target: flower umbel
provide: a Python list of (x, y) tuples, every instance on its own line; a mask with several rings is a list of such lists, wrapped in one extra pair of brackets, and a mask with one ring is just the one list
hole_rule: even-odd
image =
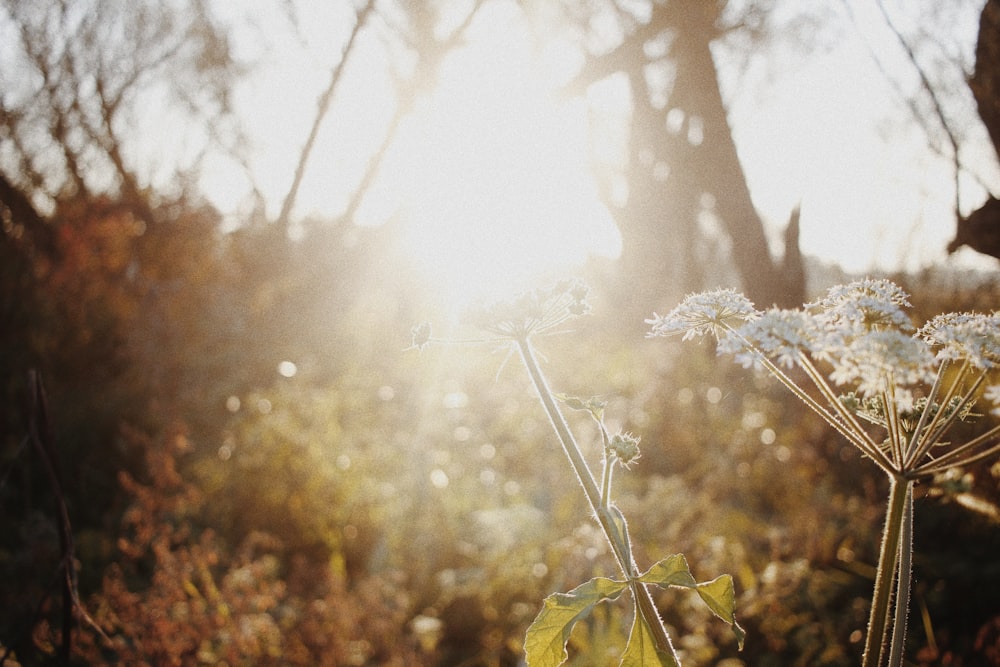
[(431, 339), (431, 326), (429, 322), (423, 322), (412, 327), (411, 332), (411, 336), (412, 340), (411, 347), (416, 349), (421, 350), (429, 344)]
[(735, 354), (737, 360), (746, 367), (758, 365), (760, 354), (776, 360), (778, 364), (786, 368), (791, 368), (799, 361), (800, 355), (809, 353), (813, 349), (816, 337), (815, 324), (808, 314), (800, 310), (788, 310), (773, 308), (766, 311), (758, 317), (748, 321), (736, 330), (738, 334), (720, 340), (719, 352)]
[[(982, 388), (989, 372), (1000, 365), (1000, 314), (953, 313), (938, 316), (916, 330), (904, 308), (910, 306), (907, 293), (890, 281), (866, 279), (830, 289), (827, 296), (798, 310), (771, 310), (758, 315), (744, 298), (727, 289), (690, 296), (665, 317), (653, 315), (651, 336), (682, 333), (685, 339), (712, 333), (719, 341), (717, 352), (732, 354), (746, 366), (763, 367), (890, 477), (890, 494), (864, 655), (864, 667), (901, 666), (911, 578), (913, 519), (913, 487), (918, 480), (939, 479), (959, 468), (1000, 454), (1000, 426), (994, 426), (961, 444), (944, 439), (954, 424), (974, 417), (972, 407), (980, 396), (995, 405), (1000, 404), (1000, 384)], [(811, 385), (802, 384), (786, 371), (797, 366)], [(991, 414), (1000, 415), (999, 406)]]
[(576, 280), (562, 280), (548, 288), (534, 290), (520, 294), (513, 299), (475, 308), (468, 316), (470, 323), (492, 334), (514, 340), (523, 340), (533, 335), (548, 331), (573, 317), (589, 313), (590, 306), (586, 299), (590, 289), (583, 283)]
[(914, 330), (910, 320), (902, 308), (911, 306), (908, 300), (909, 295), (898, 286), (890, 281), (883, 279), (862, 279), (848, 284), (835, 286), (829, 289), (826, 297), (808, 305), (806, 309), (821, 312), (821, 319), (831, 325), (867, 330), (885, 328), (896, 328), (908, 331)]
[(652, 327), (648, 337), (682, 334), (684, 340), (711, 334), (719, 341), (727, 337), (738, 326), (759, 316), (752, 303), (746, 297), (732, 289), (720, 289), (687, 296), (681, 304), (665, 315), (661, 316), (654, 313), (653, 318), (645, 321)]
[(1000, 364), (1000, 313), (995, 312), (990, 315), (971, 313), (949, 313), (936, 316), (919, 329), (918, 334), (930, 345), (938, 349), (937, 359), (960, 360), (965, 359), (975, 367), (984, 370), (993, 368)]

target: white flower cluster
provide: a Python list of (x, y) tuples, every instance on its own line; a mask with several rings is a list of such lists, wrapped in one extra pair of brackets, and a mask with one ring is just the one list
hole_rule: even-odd
[(501, 301), (477, 308), (472, 309), (467, 318), (471, 324), (500, 337), (515, 340), (525, 340), (532, 335), (552, 329), (570, 318), (588, 313), (591, 308), (586, 299), (590, 290), (583, 282), (575, 280), (562, 280), (547, 288), (525, 292), (508, 301)]
[(928, 344), (939, 348), (937, 359), (966, 360), (978, 369), (991, 369), (1000, 364), (1000, 312), (989, 315), (974, 313), (949, 313), (936, 316), (924, 325), (918, 333)]
[[(994, 415), (1000, 413), (1000, 385), (982, 387), (989, 371), (1000, 366), (1000, 314), (957, 313), (937, 316), (917, 330), (904, 309), (910, 306), (907, 294), (892, 281), (881, 279), (866, 279), (831, 288), (826, 296), (799, 309), (770, 309), (758, 312), (747, 298), (728, 288), (692, 295), (666, 315), (646, 320), (651, 326), (650, 336), (682, 335), (684, 340), (712, 333), (719, 353), (731, 354), (745, 366), (764, 367), (853, 442), (890, 469), (910, 468), (950, 426), (954, 418), (937, 416), (935, 401), (954, 404), (961, 409), (947, 411), (957, 418), (969, 415), (971, 404), (980, 397), (994, 404)], [(861, 430), (853, 415), (866, 416), (850, 407), (851, 401), (840, 401), (831, 386), (838, 386), (865, 405), (869, 415), (878, 404), (896, 447), (893, 453), (882, 455), (877, 442)], [(785, 373), (794, 367), (802, 369), (820, 392), (819, 399), (804, 390)], [(949, 376), (950, 390), (940, 391), (947, 368), (957, 368), (959, 373)], [(923, 420), (913, 421), (907, 417), (916, 410), (927, 412)], [(919, 429), (919, 434), (905, 433), (907, 426)]]
[(684, 340), (712, 333), (718, 341), (727, 336), (734, 327), (759, 316), (752, 303), (746, 297), (732, 289), (720, 289), (714, 291), (691, 295), (686, 298), (684, 302), (665, 316), (654, 315), (647, 323), (652, 325), (650, 336), (666, 336), (682, 334)]

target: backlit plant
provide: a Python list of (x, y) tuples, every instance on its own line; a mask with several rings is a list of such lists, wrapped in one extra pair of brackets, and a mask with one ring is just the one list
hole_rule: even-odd
[(730, 353), (745, 366), (765, 369), (888, 475), (889, 495), (864, 655), (863, 667), (902, 666), (911, 580), (914, 485), (1000, 453), (1000, 425), (962, 443), (948, 437), (954, 423), (974, 418), (973, 407), (977, 399), (1000, 403), (1000, 385), (987, 383), (991, 372), (1000, 361), (1000, 314), (954, 313), (936, 316), (918, 329), (903, 309), (910, 306), (907, 293), (890, 281), (867, 279), (829, 289), (827, 296), (800, 309), (758, 311), (747, 298), (728, 288), (689, 296), (669, 314), (650, 319), (650, 336), (715, 337), (719, 353)]
[[(597, 576), (566, 593), (554, 593), (546, 598), (542, 608), (527, 630), (524, 647), (529, 667), (556, 667), (568, 658), (566, 646), (576, 622), (588, 616), (599, 602), (618, 599), (627, 589), (631, 593), (634, 609), (632, 628), (620, 664), (679, 666), (680, 661), (654, 603), (649, 586), (694, 589), (714, 614), (730, 624), (742, 647), (743, 631), (734, 619), (735, 595), (732, 577), (724, 574), (709, 582), (696, 582), (682, 553), (669, 556), (643, 571), (635, 561), (626, 519), (611, 500), (612, 474), (617, 464), (626, 469), (639, 459), (639, 438), (629, 433), (609, 433), (604, 421), (605, 402), (592, 397), (584, 399), (553, 393), (543, 375), (532, 339), (552, 332), (565, 322), (589, 311), (587, 286), (575, 281), (563, 281), (548, 289), (528, 292), (509, 302), (497, 303), (471, 313), (470, 322), (490, 336), (484, 342), (503, 344), (520, 357), (572, 469), (607, 540), (622, 576), (618, 579)], [(602, 469), (598, 480), (563, 416), (557, 402), (589, 414), (599, 429), (603, 446)], [(429, 325), (423, 324), (413, 328), (413, 347), (421, 348), (434, 341)]]

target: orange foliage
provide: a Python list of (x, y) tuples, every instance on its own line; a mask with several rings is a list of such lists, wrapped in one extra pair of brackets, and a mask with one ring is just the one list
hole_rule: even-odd
[[(405, 629), (412, 612), (410, 601), (396, 574), (349, 583), (327, 563), (312, 563), (303, 556), (287, 553), (280, 540), (262, 531), (250, 532), (231, 554), (213, 530), (197, 526), (196, 518), (204, 509), (205, 500), (177, 471), (177, 459), (186, 447), (186, 439), (176, 433), (157, 442), (131, 431), (128, 437), (144, 448), (150, 480), (144, 484), (123, 473), (121, 482), (133, 500), (123, 518), (124, 530), (119, 542), (120, 560), (107, 568), (101, 588), (87, 604), (95, 622), (111, 637), (109, 642), (87, 628), (79, 631), (77, 655), (91, 664), (169, 665), (209, 664), (352, 665), (370, 664), (401, 665), (433, 664), (433, 654), (422, 651)], [(36, 643), (44, 647), (50, 629), (43, 623), (36, 633)]]

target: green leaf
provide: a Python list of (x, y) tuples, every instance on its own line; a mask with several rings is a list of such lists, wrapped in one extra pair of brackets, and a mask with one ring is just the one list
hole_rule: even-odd
[(724, 574), (709, 582), (697, 584), (697, 592), (715, 614), (727, 622), (734, 623), (735, 595), (733, 581), (730, 575)]
[(556, 399), (563, 402), (569, 409), (586, 411), (590, 413), (596, 421), (601, 422), (607, 402), (594, 397), (583, 399), (562, 393), (554, 393)]
[(732, 575), (724, 574), (709, 582), (699, 583), (696, 589), (701, 598), (718, 617), (730, 624), (738, 642), (738, 646), (742, 650), (746, 634), (736, 621), (735, 616), (735, 593)]
[(644, 583), (654, 584), (663, 588), (674, 586), (695, 589), (714, 614), (731, 625), (741, 650), (743, 646), (746, 633), (735, 620), (735, 593), (733, 579), (729, 574), (722, 575), (709, 582), (697, 583), (690, 571), (686, 559), (682, 554), (675, 554), (655, 564), (638, 579)]
[(565, 647), (576, 622), (589, 614), (596, 604), (605, 599), (612, 600), (616, 598), (628, 587), (628, 583), (602, 577), (598, 577), (582, 584), (568, 593), (554, 593), (545, 599), (543, 607), (527, 630), (525, 641), (526, 660), (529, 667), (559, 667), (568, 657)]
[(652, 631), (640, 612), (636, 609), (628, 643), (620, 661), (620, 667), (680, 667), (673, 656), (658, 649)]
[(697, 584), (690, 570), (684, 554), (675, 554), (656, 563), (645, 573), (639, 577), (639, 581), (657, 585), (663, 588), (671, 586), (679, 586), (689, 588), (696, 588)]

